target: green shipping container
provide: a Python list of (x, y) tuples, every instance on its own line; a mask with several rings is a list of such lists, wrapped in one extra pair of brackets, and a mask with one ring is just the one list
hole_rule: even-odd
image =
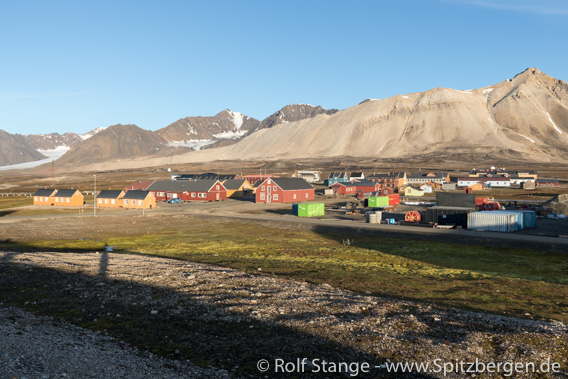
[(388, 207), (389, 205), (389, 197), (387, 196), (375, 196), (373, 197), (369, 197), (368, 200), (368, 206), (372, 208)]
[(314, 217), (323, 216), (325, 213), (324, 207), (324, 203), (300, 203), (298, 204), (293, 204), (293, 214), (302, 217)]

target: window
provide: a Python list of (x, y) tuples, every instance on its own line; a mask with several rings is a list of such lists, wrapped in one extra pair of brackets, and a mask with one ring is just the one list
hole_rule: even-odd
[(268, 180), (267, 183), (269, 186), (271, 184), (271, 180)]
[(293, 196), (293, 199), (296, 199), (297, 197), (297, 196), (295, 193)]
[(115, 204), (115, 199), (111, 199), (111, 204)]
[(69, 203), (70, 203), (70, 198), (66, 198), (66, 202)]
[(59, 202), (59, 198), (56, 197), (55, 200), (57, 202)]
[(38, 201), (38, 197), (34, 197), (34, 201), (37, 202)]
[(191, 195), (192, 198), (195, 198), (196, 197), (196, 193), (194, 192), (192, 192)]
[[(99, 198), (98, 201), (99, 204), (102, 204), (102, 199)], [(106, 200), (106, 199), (105, 198), (105, 200)]]
[(273, 197), (274, 200), (278, 200), (278, 194), (274, 194)]
[(261, 186), (261, 191), (265, 191), (265, 187), (263, 186)]
[(218, 184), (217, 186), (216, 184), (216, 190), (219, 190), (220, 189)]
[(273, 186), (273, 191), (277, 191), (277, 186)]
[(201, 198), (206, 198), (207, 196), (207, 194), (205, 193), (198, 193), (198, 197)]
[(104, 202), (106, 204), (108, 204), (108, 199), (105, 199)]
[(38, 201), (43, 202), (43, 197), (38, 198), (41, 199)]
[(165, 196), (164, 195), (164, 192), (158, 192), (157, 195), (161, 197)]
[(138, 203), (139, 206), (142, 206), (143, 205), (143, 201), (141, 200), (139, 200)]
[(260, 193), (260, 200), (265, 200), (265, 194), (264, 193)]
[(308, 193), (306, 193), (305, 196), (305, 198), (308, 198)]
[(124, 205), (128, 205), (128, 200), (123, 200), (124, 204)]

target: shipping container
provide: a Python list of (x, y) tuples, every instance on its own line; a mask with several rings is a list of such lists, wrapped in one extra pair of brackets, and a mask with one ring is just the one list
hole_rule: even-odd
[(496, 211), (494, 212), (505, 213), (517, 213), (521, 215), (519, 223), (520, 223), (521, 229), (528, 228), (534, 228), (536, 225), (536, 214), (534, 211), (524, 210), (504, 210), (502, 211)]
[(452, 207), (434, 206), (426, 209), (426, 223), (436, 223), (439, 225), (452, 225), (454, 224), (463, 228), (467, 228), (467, 214), (476, 210), (474, 208), (462, 207)]
[(323, 216), (325, 213), (325, 208), (324, 203), (300, 203), (296, 204), (293, 204), (292, 209), (294, 215), (301, 217), (314, 217)]
[(535, 211), (527, 210), (515, 210), (515, 212), (519, 212), (523, 214), (523, 218), (524, 228), (532, 228), (536, 227), (536, 213)]
[(467, 225), (468, 229), (484, 231), (509, 232), (520, 230), (520, 225), (522, 225), (522, 217), (521, 213), (493, 211), (482, 211), (480, 212), (473, 212), (468, 214)]
[(399, 205), (400, 203), (400, 198), (399, 194), (389, 194), (388, 196), (387, 194), (389, 201), (389, 206), (395, 205)]
[(388, 207), (389, 205), (389, 196), (372, 196), (368, 198), (368, 206), (372, 208)]

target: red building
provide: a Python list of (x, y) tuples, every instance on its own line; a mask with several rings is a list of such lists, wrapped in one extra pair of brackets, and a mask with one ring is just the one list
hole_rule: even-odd
[(226, 200), (227, 196), (227, 190), (220, 181), (216, 180), (177, 181), (166, 180), (156, 181), (146, 189), (153, 193), (157, 201), (167, 201), (176, 198), (180, 198), (181, 201), (215, 201)]
[(274, 178), (279, 177), (271, 174), (270, 174), (253, 174), (249, 175), (244, 175), (240, 178), (242, 179), (246, 179), (247, 180), (252, 184), (259, 181), (263, 181), (269, 178)]
[(330, 186), (334, 191), (335, 194), (343, 195), (350, 194), (354, 195), (360, 192), (364, 193), (368, 193), (379, 192), (381, 187), (380, 183), (366, 180), (360, 180), (362, 181), (344, 182), (337, 182)]
[(300, 202), (312, 200), (315, 198), (315, 188), (313, 187), (302, 178), (283, 178), (274, 177), (270, 178), (266, 178), (257, 188), (255, 196), (255, 202), (260, 203), (279, 203)]

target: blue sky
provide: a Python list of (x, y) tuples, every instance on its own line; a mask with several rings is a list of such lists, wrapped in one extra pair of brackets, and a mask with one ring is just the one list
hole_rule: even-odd
[(568, 1), (485, 0), (265, 1), (23, 1), (4, 1), (0, 5), (0, 30), (2, 37), (0, 68), (0, 129), (23, 134), (73, 131), (79, 133), (119, 123), (136, 125), (154, 131), (186, 116), (211, 116), (227, 108), (261, 120), (287, 104), (304, 103), (342, 109), (352, 106), (367, 98), (382, 98), (440, 87), (468, 89), (491, 85), (511, 77), (529, 67), (537, 67), (553, 77), (568, 81), (568, 48), (565, 35), (568, 22)]

